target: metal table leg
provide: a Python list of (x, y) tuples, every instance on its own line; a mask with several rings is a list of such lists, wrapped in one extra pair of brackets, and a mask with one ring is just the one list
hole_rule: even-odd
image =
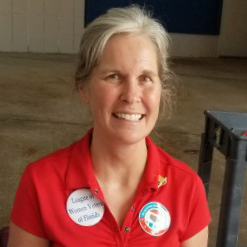
[(213, 151), (213, 145), (210, 145), (210, 143), (206, 142), (205, 134), (202, 134), (201, 142), (201, 146), (199, 162), (198, 170), (198, 174), (201, 178), (204, 185), (205, 187), (207, 197), (208, 196), (210, 181), (211, 169), (212, 165)]
[(226, 167), (224, 181), (221, 207), (219, 224), (218, 231), (217, 242), (216, 247), (237, 247), (237, 243), (239, 228), (240, 219), (243, 197), (245, 181), (246, 164), (246, 160), (238, 160), (226, 159)]

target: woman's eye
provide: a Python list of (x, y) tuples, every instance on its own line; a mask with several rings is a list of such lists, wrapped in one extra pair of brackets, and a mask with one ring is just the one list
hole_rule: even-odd
[(142, 79), (142, 81), (147, 82), (152, 82), (151, 78), (148, 76), (143, 76)]
[(112, 74), (108, 76), (108, 78), (117, 80), (121, 78), (120, 77), (119, 74)]

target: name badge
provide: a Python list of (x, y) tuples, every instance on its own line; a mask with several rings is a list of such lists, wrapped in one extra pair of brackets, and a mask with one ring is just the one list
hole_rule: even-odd
[(169, 228), (171, 223), (171, 219), (169, 211), (160, 203), (158, 202), (151, 202), (147, 204), (141, 209), (141, 210), (139, 214), (139, 222), (143, 230), (147, 233), (153, 236), (160, 236), (164, 234)]
[(82, 226), (92, 226), (98, 223), (102, 218), (104, 214), (104, 205), (102, 201), (93, 194), (92, 193), (89, 189), (79, 189), (70, 194), (70, 195), (67, 200), (67, 212), (70, 218), (76, 223)]

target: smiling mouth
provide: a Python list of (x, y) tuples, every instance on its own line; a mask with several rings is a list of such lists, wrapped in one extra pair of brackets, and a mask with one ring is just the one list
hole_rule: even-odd
[(141, 114), (133, 114), (117, 113), (113, 113), (114, 116), (120, 119), (128, 120), (129, 121), (136, 122), (140, 120), (145, 116)]

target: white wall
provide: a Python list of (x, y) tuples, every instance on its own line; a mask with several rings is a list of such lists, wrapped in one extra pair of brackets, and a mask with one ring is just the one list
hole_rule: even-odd
[[(80, 39), (84, 29), (84, 0), (0, 0), (0, 51), (26, 52), (55, 53), (78, 53)], [(237, 49), (239, 54), (244, 54), (243, 51), (247, 51), (247, 12), (247, 0), (224, 0), (223, 21), (221, 30), (220, 43), (219, 36), (193, 35), (187, 34), (170, 34), (171, 38), (171, 55), (182, 57), (214, 57), (224, 54), (232, 55), (232, 50)], [(240, 37), (240, 43), (233, 42), (233, 37)], [(238, 20), (238, 28), (233, 25)], [(240, 11), (244, 13), (239, 16)]]
[(217, 55), (218, 40), (218, 36), (203, 35), (181, 34), (171, 33), (170, 35), (171, 39), (170, 46), (170, 52), (171, 56), (178, 57), (216, 57)]
[(224, 0), (221, 27), (221, 31), (219, 40), (218, 55), (221, 56), (230, 56), (247, 57), (247, 0)]
[[(77, 53), (81, 36), (84, 28), (84, 0), (0, 0), (0, 51), (26, 52), (53, 53)], [(197, 35), (171, 34), (171, 55), (176, 56), (209, 57), (216, 56), (217, 52), (217, 36), (203, 36)]]
[(24, 52), (28, 51), (33, 52), (50, 53), (74, 53), (78, 51), (79, 43), (84, 27), (84, 0), (0, 0), (0, 51), (5, 51)]

